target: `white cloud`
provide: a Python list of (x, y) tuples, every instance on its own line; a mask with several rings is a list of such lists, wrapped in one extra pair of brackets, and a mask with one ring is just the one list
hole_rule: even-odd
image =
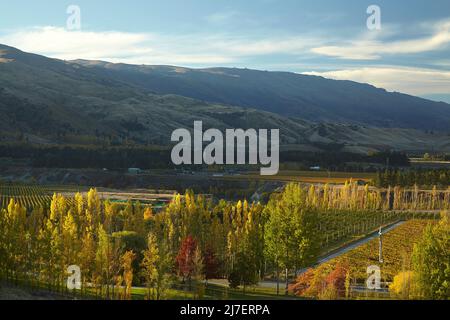
[(302, 74), (322, 76), (328, 78), (340, 80), (351, 80), (363, 83), (369, 83), (378, 87), (392, 91), (396, 91), (416, 95), (420, 95), (438, 93), (450, 93), (450, 71), (442, 71), (429, 69), (411, 68), (406, 68), (391, 66), (386, 66), (382, 67), (368, 67), (342, 70), (318, 72), (314, 71), (308, 72)]
[(317, 39), (301, 37), (284, 37), (257, 39), (252, 39), (242, 36), (232, 36), (224, 34), (211, 35), (207, 34), (177, 35), (167, 35), (152, 33), (132, 33), (111, 31), (107, 32), (77, 31), (69, 31), (60, 27), (47, 26), (30, 28), (13, 32), (0, 37), (0, 42), (26, 51), (66, 60), (79, 59), (102, 60), (138, 64), (182, 64), (188, 66), (207, 66), (234, 63), (243, 57), (247, 57), (271, 54), (299, 54), (308, 49), (307, 44), (318, 43)]
[(75, 31), (68, 31), (62, 28), (52, 27), (37, 27), (18, 31), (0, 38), (1, 42), (18, 48), (22, 50), (37, 53), (44, 53), (50, 56), (65, 59), (74, 59), (82, 57), (86, 57), (90, 59), (107, 59), (108, 57), (119, 56), (125, 54), (129, 56), (148, 54), (152, 51), (150, 48), (142, 48), (139, 43), (152, 40), (152, 36), (147, 34), (138, 34), (118, 32), (97, 32)]
[(330, 46), (321, 46), (312, 48), (312, 52), (317, 54), (351, 60), (371, 60), (380, 59), (383, 55), (419, 53), (437, 50), (442, 48), (450, 43), (450, 19), (436, 24), (431, 35), (427, 37), (408, 40), (388, 41), (380, 41), (373, 37), (378, 34), (372, 31), (365, 34), (364, 38), (345, 42), (343, 44)]
[(182, 37), (164, 37), (158, 34), (142, 33), (131, 33), (111, 31), (107, 32), (75, 31), (69, 31), (63, 28), (45, 26), (47, 27), (36, 27), (11, 33), (0, 38), (0, 42), (26, 51), (45, 55), (50, 57), (68, 60), (77, 59), (104, 60), (112, 62), (117, 62), (141, 64), (210, 64), (231, 62), (230, 58), (220, 54), (206, 53), (194, 49), (190, 51), (188, 46), (182, 51), (183, 43), (187, 40)]
[(227, 52), (235, 56), (253, 56), (273, 54), (286, 54), (297, 55), (302, 54), (309, 48), (312, 43), (317, 43), (318, 39), (303, 37), (279, 37), (281, 38), (273, 39), (251, 40), (243, 38), (227, 38), (219, 39), (210, 43), (211, 47), (221, 52)]
[[(310, 34), (277, 36), (269, 35), (258, 37), (247, 35), (213, 34), (209, 33), (180, 35), (153, 33), (138, 33), (111, 31), (102, 32), (96, 31), (69, 31), (63, 28), (50, 26), (29, 28), (15, 31), (0, 37), (0, 42), (28, 51), (60, 59), (90, 59), (139, 64), (182, 64), (186, 66), (205, 66), (229, 64), (243, 62), (242, 58), (250, 58), (259, 56), (280, 54), (301, 57), (311, 57), (316, 54), (347, 59), (366, 59), (371, 60), (380, 58), (385, 54), (413, 53), (438, 49), (450, 42), (450, 20), (435, 25), (433, 35), (427, 38), (389, 42), (384, 40), (398, 32), (400, 26), (384, 25), (381, 33), (367, 32), (363, 38), (342, 44), (330, 46), (324, 46), (329, 36)], [(207, 19), (217, 22), (232, 18), (237, 12), (225, 12), (212, 15)]]
[[(242, 35), (210, 34), (167, 35), (155, 33), (132, 33), (112, 31), (104, 32), (82, 31), (68, 31), (63, 28), (47, 26), (17, 30), (0, 36), (0, 42), (26, 51), (66, 60), (79, 59), (99, 60), (135, 64), (161, 64), (180, 65), (188, 67), (205, 67), (225, 65), (239, 65), (248, 60), (253, 66), (262, 69), (276, 69), (280, 66), (290, 70), (299, 68), (314, 71), (306, 73), (337, 79), (343, 79), (369, 83), (390, 90), (418, 95), (450, 92), (450, 73), (441, 69), (449, 62), (444, 58), (436, 62), (441, 70), (409, 68), (394, 66), (373, 66), (340, 68), (335, 66), (332, 61), (315, 61), (316, 67), (311, 67), (309, 60), (302, 64), (300, 58), (311, 58), (311, 47), (318, 53), (332, 55), (326, 50), (318, 50), (324, 42), (324, 37), (311, 35), (293, 36), (271, 36), (256, 38)], [(340, 57), (350, 59), (376, 58), (381, 55), (380, 51), (386, 53), (398, 53), (417, 52), (439, 48), (450, 41), (450, 21), (439, 24), (438, 31), (430, 38), (400, 41), (393, 43), (382, 43), (379, 35), (377, 39), (371, 35), (367, 36), (363, 42), (349, 48), (339, 46), (332, 52)], [(287, 58), (280, 60), (273, 59), (258, 67), (257, 57), (276, 54), (291, 55), (294, 60)], [(394, 34), (395, 28), (386, 28), (382, 35), (383, 39)], [(333, 69), (339, 69), (335, 71), (323, 71)]]

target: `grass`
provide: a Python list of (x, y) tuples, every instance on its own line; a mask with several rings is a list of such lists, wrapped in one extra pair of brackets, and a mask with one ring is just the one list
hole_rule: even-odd
[[(196, 295), (194, 289), (190, 291), (189, 290), (175, 289), (169, 289), (166, 293), (166, 300), (190, 300), (194, 299), (207, 300), (282, 300), (287, 298), (292, 299), (300, 299), (292, 296), (287, 297), (283, 295), (277, 295), (275, 289), (271, 288), (257, 286), (247, 287), (245, 293), (242, 288), (232, 289), (225, 285), (209, 283), (205, 288), (204, 293), (200, 298)], [(132, 288), (132, 296), (133, 300), (141, 300), (145, 299), (146, 292), (146, 288)]]
[(375, 173), (362, 173), (358, 172), (354, 173), (348, 172), (338, 172), (316, 171), (293, 171), (287, 170), (285, 171), (280, 171), (277, 175), (271, 176), (262, 176), (257, 172), (252, 172), (239, 176), (220, 177), (223, 179), (234, 180), (246, 180), (250, 179), (253, 180), (273, 181), (294, 182), (315, 183), (319, 183), (342, 184), (351, 179), (356, 180), (361, 180), (365, 182), (368, 182), (375, 178)]

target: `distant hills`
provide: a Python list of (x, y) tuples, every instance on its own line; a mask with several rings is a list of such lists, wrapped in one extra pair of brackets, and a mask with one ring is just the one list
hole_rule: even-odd
[(204, 120), (205, 127), (228, 128), (280, 128), (283, 145), (301, 150), (319, 150), (326, 144), (342, 144), (347, 151), (362, 152), (384, 149), (413, 150), (450, 150), (450, 105), (378, 89), (369, 85), (290, 73), (221, 68), (197, 70), (170, 66), (136, 66), (84, 60), (64, 61), (27, 53), (11, 47), (0, 45), (0, 142), (26, 140), (35, 143), (61, 143), (92, 144), (101, 141), (132, 141), (139, 144), (169, 145), (170, 134), (174, 129), (182, 127), (192, 128), (194, 120)]
[(370, 85), (347, 81), (332, 80), (321, 77), (284, 72), (271, 72), (243, 69), (218, 68), (204, 69), (192, 69), (169, 66), (140, 66), (81, 60), (73, 62), (89, 68), (97, 74), (133, 85), (158, 94), (175, 94), (214, 103), (219, 103), (267, 111), (288, 117), (294, 117), (312, 121), (337, 122), (396, 128), (408, 128), (450, 131), (450, 105), (442, 102), (436, 102), (404, 94), (388, 92)]
[(94, 70), (77, 64), (26, 53), (13, 48), (2, 46), (0, 52), (0, 109), (2, 116), (0, 120), (0, 129), (4, 140), (15, 138), (18, 134), (23, 133), (35, 142), (75, 141), (80, 141), (83, 136), (118, 139), (123, 140), (128, 139), (138, 143), (169, 144), (172, 130), (183, 127), (192, 128), (194, 120), (203, 120), (206, 126), (222, 129), (238, 127), (249, 128), (283, 128), (282, 139), (287, 142), (300, 140), (302, 131), (307, 128), (307, 122), (288, 119), (276, 114), (238, 107), (209, 103), (177, 95), (158, 95), (122, 81), (100, 74)]

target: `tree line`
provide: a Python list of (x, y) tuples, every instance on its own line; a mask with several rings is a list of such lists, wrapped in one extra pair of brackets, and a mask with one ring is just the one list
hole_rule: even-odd
[[(300, 187), (292, 185), (280, 199), (272, 201), (269, 210), (257, 203), (249, 204), (246, 200), (233, 203), (222, 201), (214, 206), (203, 197), (189, 192), (182, 196), (178, 194), (164, 212), (154, 214), (151, 208), (129, 202), (125, 207), (106, 201), (102, 201), (94, 188), (85, 196), (77, 193), (72, 202), (61, 195), (54, 195), (48, 210), (38, 206), (29, 212), (12, 199), (7, 208), (0, 211), (0, 271), (2, 279), (35, 287), (43, 286), (58, 292), (66, 292), (65, 282), (67, 278), (66, 270), (69, 265), (79, 265), (82, 272), (82, 294), (114, 299), (130, 299), (132, 285), (146, 286), (148, 299), (163, 299), (172, 285), (180, 281), (200, 295), (203, 280), (214, 278), (227, 278), (231, 287), (255, 285), (263, 276), (270, 262), (278, 269), (300, 267), (312, 262), (314, 257), (314, 215), (312, 210), (294, 202), (291, 194), (302, 192)], [(295, 214), (287, 215), (286, 211), (297, 207)]]
[(396, 219), (396, 212), (388, 212), (380, 193), (373, 192), (367, 187), (361, 189), (354, 183), (348, 183), (343, 188), (319, 187), (312, 186), (305, 188), (295, 183), (287, 185), (282, 192), (273, 194), (266, 205), (244, 201), (231, 202), (222, 200), (216, 203), (189, 190), (183, 195), (176, 195), (171, 203), (161, 212), (155, 214), (151, 207), (128, 202), (125, 206), (101, 199), (94, 188), (84, 195), (78, 193), (71, 199), (55, 194), (48, 208), (36, 207), (29, 211), (12, 199), (7, 208), (0, 211), (0, 274), (2, 279), (35, 287), (45, 287), (58, 292), (66, 292), (67, 266), (78, 265), (82, 273), (82, 288), (80, 294), (112, 299), (131, 299), (133, 286), (147, 287), (147, 299), (163, 299), (168, 297), (169, 289), (180, 283), (186, 285), (198, 298), (203, 296), (207, 280), (218, 278), (228, 279), (231, 288), (241, 287), (244, 291), (269, 275), (278, 281), (277, 292), (280, 292), (280, 280), (284, 274), (286, 295), (288, 291), (289, 279), (295, 277), (297, 271), (314, 263), (321, 252), (334, 241), (365, 234), (381, 225)]
[[(171, 157), (171, 150), (168, 146), (138, 145), (133, 144), (113, 146), (109, 145), (100, 146), (96, 145), (46, 145), (38, 146), (26, 142), (22, 143), (9, 143), (0, 144), (0, 155), (15, 159), (27, 159), (33, 167), (60, 168), (100, 168), (117, 169), (133, 167), (144, 169), (173, 168)], [(336, 150), (325, 150), (321, 152), (280, 151), (280, 163), (296, 163), (305, 170), (311, 166), (319, 166), (334, 171), (345, 171), (361, 169), (359, 165), (348, 165), (348, 163), (367, 163), (397, 167), (409, 166), (409, 160), (406, 154), (398, 152), (377, 152), (366, 155), (343, 152)], [(192, 169), (196, 166), (188, 166)]]
[(422, 170), (424, 169), (406, 170), (391, 169), (383, 171), (378, 171), (376, 176), (373, 182), (375, 186), (385, 188), (391, 186), (411, 187), (415, 185), (420, 186), (436, 186), (446, 188), (450, 185), (450, 169), (434, 169)]

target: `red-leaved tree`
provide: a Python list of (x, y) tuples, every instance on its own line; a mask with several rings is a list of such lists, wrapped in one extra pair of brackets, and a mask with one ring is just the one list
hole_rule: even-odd
[(215, 253), (212, 248), (208, 246), (205, 251), (204, 256), (204, 267), (205, 277), (207, 280), (217, 278), (219, 275), (219, 263)]
[(176, 260), (179, 274), (183, 277), (183, 281), (188, 280), (189, 284), (193, 274), (195, 270), (195, 263), (194, 259), (195, 253), (198, 247), (197, 242), (193, 237), (189, 235), (182, 241)]
[(345, 289), (345, 284), (348, 268), (347, 264), (339, 263), (335, 266), (335, 269), (327, 276), (325, 280), (328, 286), (332, 288), (337, 291), (336, 292), (338, 297), (344, 297), (345, 295), (346, 287)]

